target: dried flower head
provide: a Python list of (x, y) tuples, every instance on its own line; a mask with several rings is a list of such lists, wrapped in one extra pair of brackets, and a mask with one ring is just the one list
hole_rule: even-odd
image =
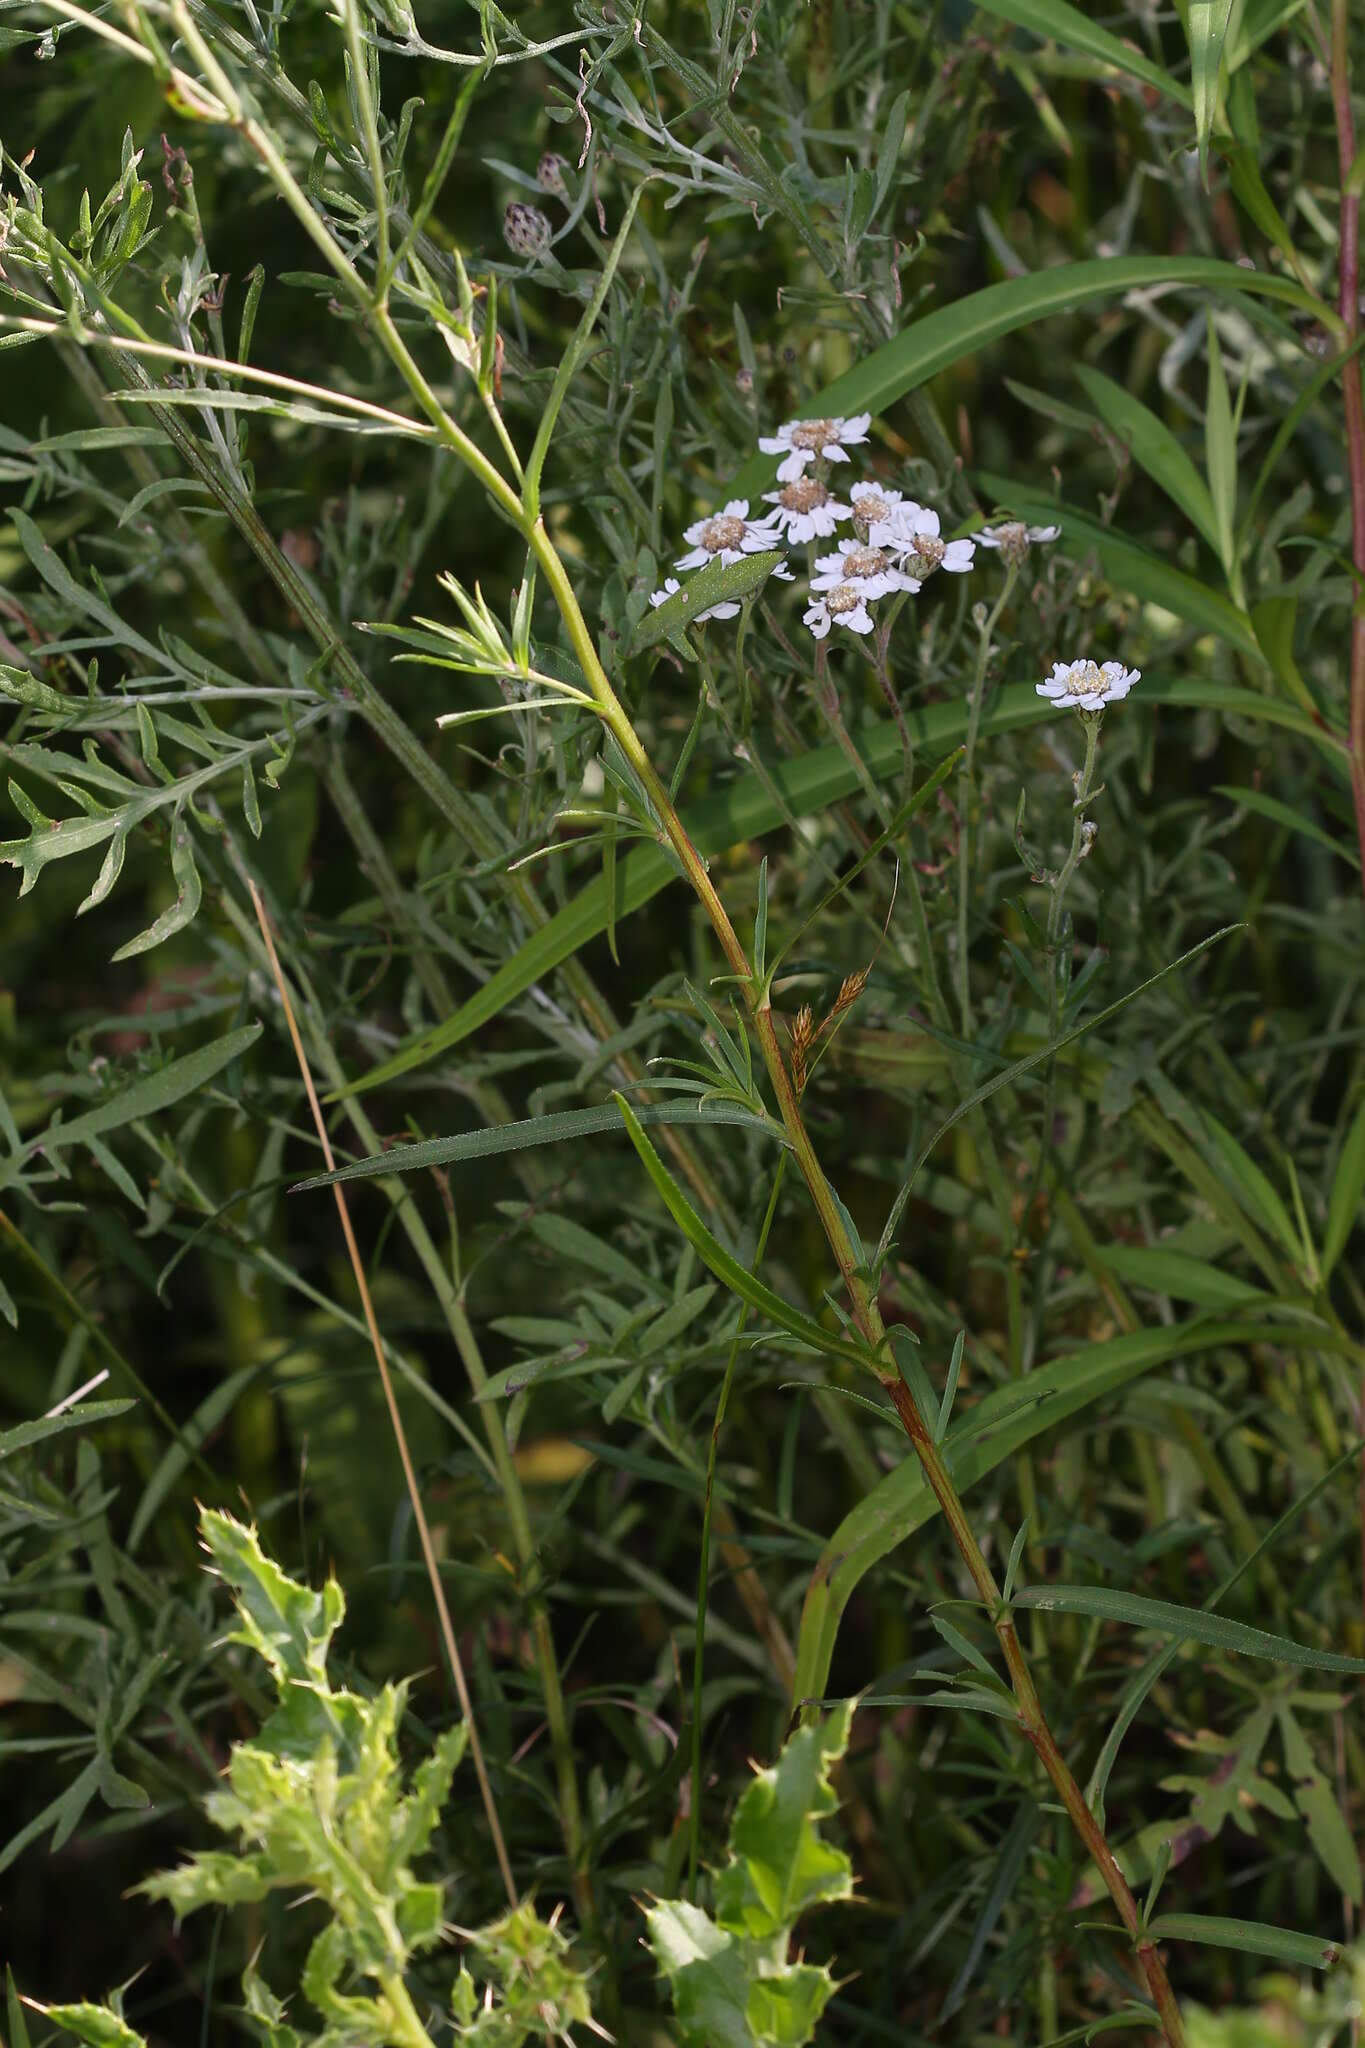
[(791, 1070), (794, 1090), (799, 1100), (804, 1092), (808, 1076), (807, 1063), (814, 1038), (813, 1013), (810, 1005), (803, 1005), (798, 1011), (793, 1023), (791, 1042)]

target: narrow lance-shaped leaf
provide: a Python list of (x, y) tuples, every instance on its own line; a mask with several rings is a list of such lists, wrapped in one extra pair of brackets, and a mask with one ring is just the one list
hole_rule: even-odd
[(1171, 430), (1142, 401), (1096, 369), (1080, 363), (1075, 373), (1106, 425), (1130, 451), (1133, 458), (1187, 516), (1215, 552), (1221, 552), (1219, 525), (1209, 488)]
[(776, 1294), (727, 1251), (702, 1220), (665, 1167), (629, 1103), (618, 1093), (615, 1097), (620, 1115), (650, 1178), (681, 1231), (705, 1263), (732, 1292), (777, 1325), (817, 1351), (872, 1369), (869, 1353), (837, 1337)]
[[(84, 1142), (91, 1135), (104, 1133), (157, 1114), (200, 1089), (255, 1043), (263, 1028), (259, 1022), (227, 1034), (204, 1047), (170, 1062), (160, 1071), (137, 1080), (101, 1104), (68, 1121), (52, 1124), (26, 1147), (26, 1157), (40, 1150), (52, 1151)], [(13, 1173), (13, 1161), (0, 1166), (0, 1186)]]
[(1230, 1619), (1207, 1609), (1193, 1609), (1104, 1587), (1052, 1586), (1025, 1589), (1015, 1593), (1014, 1604), (1032, 1609), (1063, 1612), (1116, 1621), (1234, 1653), (1290, 1665), (1354, 1675), (1365, 1673), (1365, 1660), (1319, 1650)]
[(1192, 107), (1192, 97), (1188, 88), (1125, 41), (1090, 19), (1068, 0), (974, 0), (980, 10), (1076, 52), (1091, 57), (1151, 87), (1184, 107)]
[(1187, 32), (1191, 58), (1193, 106), (1202, 175), (1207, 176), (1207, 150), (1215, 114), (1224, 43), (1233, 0), (1188, 0)]
[(1159, 1940), (1187, 1941), (1271, 1957), (1295, 1967), (1327, 1968), (1339, 1960), (1340, 1944), (1319, 1936), (1311, 1936), (1265, 1924), (1221, 1917), (1189, 1914), (1158, 1914), (1148, 1925), (1148, 1932)]
[(1359, 1218), (1362, 1198), (1365, 1193), (1365, 1100), (1363, 1100), (1349, 1128), (1338, 1159), (1332, 1186), (1320, 1269), (1325, 1280), (1340, 1257)]
[[(294, 1184), (290, 1192), (302, 1192), (342, 1182), (393, 1175), (487, 1158), (540, 1145), (569, 1142), (621, 1129), (621, 1119), (613, 1103), (487, 1127), (453, 1136), (405, 1145)], [(642, 1125), (723, 1125), (742, 1128), (786, 1142), (779, 1125), (732, 1102), (685, 1097), (678, 1100), (644, 1105), (636, 1113)]]

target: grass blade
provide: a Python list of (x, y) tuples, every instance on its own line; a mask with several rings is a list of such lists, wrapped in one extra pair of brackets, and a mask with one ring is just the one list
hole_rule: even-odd
[[(1245, 269), (1234, 263), (1202, 257), (1144, 256), (1099, 258), (1058, 266), (986, 287), (924, 316), (831, 383), (813, 400), (822, 414), (847, 415), (867, 410), (877, 415), (946, 368), (1008, 334), (1044, 318), (1069, 312), (1095, 298), (1160, 287), (1262, 294), (1323, 320), (1324, 304), (1287, 278)], [(774, 471), (775, 458), (757, 454), (743, 468), (729, 487), (732, 495), (754, 498)]]
[(1322, 1276), (1325, 1281), (1346, 1246), (1360, 1213), (1362, 1195), (1365, 1191), (1365, 1102), (1361, 1103), (1344, 1141), (1333, 1178), (1321, 1263)]
[(1327, 1651), (1320, 1651), (1204, 1609), (1194, 1609), (1105, 1587), (1064, 1585), (1023, 1589), (1015, 1594), (1015, 1605), (1043, 1611), (1055, 1611), (1120, 1622), (1230, 1653), (1258, 1657), (1271, 1662), (1350, 1675), (1365, 1673), (1365, 1660)]
[(1207, 178), (1207, 150), (1215, 113), (1224, 42), (1233, 0), (1188, 0), (1187, 32), (1191, 58), (1193, 105), (1202, 174)]
[(1186, 86), (1109, 31), (1090, 20), (1067, 0), (974, 0), (977, 8), (1063, 47), (1091, 57), (1151, 87), (1186, 108), (1193, 108), (1192, 94)]

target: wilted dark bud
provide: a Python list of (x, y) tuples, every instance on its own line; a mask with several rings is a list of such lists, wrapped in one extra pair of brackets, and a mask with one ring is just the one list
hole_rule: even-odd
[(551, 223), (547, 216), (537, 208), (526, 203), (513, 201), (506, 207), (503, 226), (504, 240), (514, 253), (530, 257), (543, 256), (549, 248), (552, 231)]
[(568, 192), (564, 174), (566, 167), (566, 160), (551, 150), (542, 155), (537, 167), (537, 182), (542, 190), (567, 201)]

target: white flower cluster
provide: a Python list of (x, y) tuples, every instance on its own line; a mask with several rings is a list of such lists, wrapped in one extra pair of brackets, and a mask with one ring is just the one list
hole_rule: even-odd
[[(777, 470), (778, 489), (763, 495), (772, 511), (751, 518), (748, 500), (737, 499), (684, 530), (689, 549), (674, 565), (678, 570), (694, 570), (716, 560), (730, 565), (750, 553), (835, 539), (835, 550), (816, 557), (803, 621), (817, 641), (825, 639), (835, 624), (863, 636), (873, 631), (873, 604), (894, 592), (917, 593), (930, 576), (941, 570), (959, 574), (970, 570), (977, 544), (997, 550), (1012, 567), (1023, 563), (1032, 544), (1057, 538), (1060, 528), (1009, 523), (967, 538), (944, 541), (937, 513), (876, 482), (852, 482), (843, 498), (831, 487), (832, 466), (850, 461), (848, 450), (867, 442), (871, 414), (790, 421), (758, 442), (761, 452), (782, 457)], [(733, 617), (740, 606), (726, 601), (696, 615), (697, 620)], [(681, 587), (671, 576), (650, 601), (660, 606)], [(783, 580), (792, 580), (785, 563), (773, 572)], [(846, 538), (835, 537), (839, 526), (852, 528)]]

